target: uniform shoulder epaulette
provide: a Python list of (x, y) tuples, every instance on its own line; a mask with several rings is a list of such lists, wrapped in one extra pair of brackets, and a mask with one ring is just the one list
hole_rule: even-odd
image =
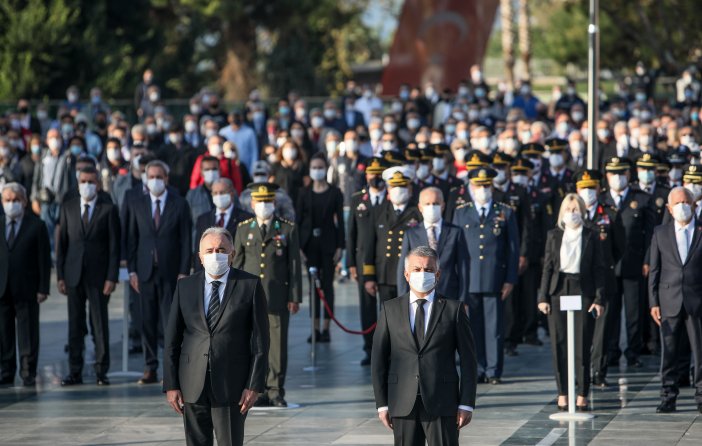
[(452, 191), (456, 190), (460, 188), (460, 185), (456, 185), (458, 186), (454, 186), (449, 189), (450, 192), (454, 192)]
[(255, 220), (255, 217), (251, 217), (253, 218), (250, 218), (240, 222), (238, 225), (238, 226), (242, 226), (250, 223)]
[(466, 207), (473, 207), (473, 203), (472, 201), (468, 201), (468, 202), (463, 203), (455, 207), (456, 210)]
[(292, 226), (296, 225), (295, 224), (295, 222), (279, 217), (277, 218), (282, 222)]

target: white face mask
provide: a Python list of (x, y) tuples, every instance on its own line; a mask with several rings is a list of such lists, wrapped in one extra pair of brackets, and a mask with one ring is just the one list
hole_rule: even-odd
[(589, 188), (585, 189), (581, 189), (577, 194), (582, 198), (585, 203), (587, 207), (591, 207), (597, 200), (597, 193), (596, 189)]
[(496, 170), (497, 174), (493, 180), (493, 183), (496, 184), (500, 185), (504, 184), (507, 180), (506, 173), (504, 170), (498, 169)]
[(337, 147), (337, 142), (335, 141), (327, 141), (326, 144), (326, 148), (328, 156), (330, 157), (334, 155), (336, 151)]
[(513, 175), (512, 178), (512, 182), (523, 187), (528, 187), (529, 177), (525, 175)]
[(692, 209), (690, 205), (686, 203), (679, 203), (673, 206), (673, 210), (672, 214), (675, 221), (682, 224), (689, 222), (692, 216)]
[(351, 153), (355, 153), (357, 150), (357, 144), (355, 140), (345, 140), (344, 143), (344, 147), (345, 151)]
[(456, 133), (456, 137), (459, 139), (466, 141), (468, 140), (468, 131), (466, 130), (458, 130)]
[(609, 187), (616, 192), (621, 192), (626, 188), (628, 181), (626, 175), (611, 175), (608, 180)]
[(283, 149), (282, 154), (283, 158), (287, 161), (293, 161), (296, 159), (297, 155), (297, 149), (291, 147), (287, 147)]
[(533, 165), (533, 169), (535, 172), (539, 172), (541, 170), (542, 162), (540, 158), (529, 158), (529, 160), (532, 164)]
[(224, 253), (210, 253), (203, 255), (203, 266), (206, 272), (211, 276), (220, 276), (224, 274), (229, 267), (229, 255)]
[(531, 136), (532, 136), (530, 131), (525, 131), (520, 133), (520, 140), (522, 144), (526, 144), (530, 142), (531, 142)]
[(323, 181), (325, 178), (326, 174), (325, 169), (321, 168), (313, 168), (311, 169), (310, 170), (310, 178), (314, 181)]
[(557, 168), (562, 167), (564, 163), (563, 155), (559, 153), (554, 153), (549, 156), (549, 162), (550, 166)]
[(84, 200), (88, 201), (95, 197), (97, 188), (96, 184), (90, 183), (79, 183), (79, 194)]
[(387, 122), (383, 123), (383, 131), (386, 133), (394, 133), (396, 129), (396, 123), (392, 122)]
[(422, 213), (424, 221), (430, 224), (434, 224), (438, 222), (441, 218), (442, 213), (440, 205), (428, 205), (422, 207)]
[(257, 202), (254, 206), (254, 210), (255, 214), (259, 219), (263, 220), (267, 220), (272, 217), (275, 210), (274, 203), (270, 202)]
[(372, 141), (377, 141), (381, 138), (383, 133), (381, 129), (372, 129), (371, 131), (370, 129), (369, 135)]
[(435, 273), (427, 272), (417, 272), (411, 272), (410, 275), (409, 284), (412, 290), (423, 293), (429, 292), (436, 287), (436, 277)]
[(566, 227), (571, 229), (575, 229), (581, 226), (582, 222), (582, 214), (579, 212), (566, 212), (563, 218), (563, 222)]
[(515, 156), (518, 149), (518, 141), (514, 139), (510, 138), (504, 140), (503, 147), (503, 152), (511, 156)]
[(702, 184), (695, 184), (689, 183), (691, 184), (686, 184), (684, 187), (690, 191), (693, 195), (695, 201), (699, 201), (702, 197)]
[(254, 175), (253, 177), (253, 181), (254, 183), (267, 182), (268, 180), (268, 175), (264, 175), (266, 174), (262, 175)]
[(441, 172), (443, 172), (445, 168), (445, 162), (444, 158), (434, 158), (432, 161), (432, 166), (434, 171)]
[(11, 202), (3, 202), (3, 209), (6, 215), (11, 218), (15, 218), (19, 217), (22, 213), (23, 209), (22, 203), (18, 201)]
[(492, 192), (491, 188), (487, 187), (477, 187), (474, 191), (474, 196), (477, 203), (481, 205), (485, 205), (491, 200), (492, 196)]
[(152, 194), (156, 196), (160, 196), (165, 190), (165, 184), (164, 180), (156, 178), (152, 178), (147, 180), (147, 187)]
[(639, 182), (645, 186), (652, 184), (655, 178), (655, 172), (652, 170), (640, 170), (637, 174)]
[(311, 124), (313, 128), (317, 129), (321, 128), (324, 122), (324, 119), (320, 116), (313, 116), (311, 119)]
[(395, 145), (393, 141), (383, 141), (382, 143), (382, 147), (384, 151), (391, 151), (394, 149)]
[(231, 203), (231, 196), (228, 194), (220, 194), (216, 195), (212, 196), (213, 203), (217, 209), (221, 209), (223, 210), (229, 208), (229, 207)]
[(184, 125), (185, 131), (188, 133), (192, 133), (196, 132), (197, 128), (197, 126), (195, 122), (191, 121), (187, 121)]
[(570, 144), (571, 153), (574, 158), (576, 158), (584, 154), (584, 146), (585, 148), (583, 141), (577, 141), (572, 141)]
[(208, 147), (208, 150), (211, 156), (215, 157), (219, 157), (222, 155), (223, 151), (222, 145), (218, 144), (213, 144)]
[(389, 196), (392, 203), (399, 206), (406, 204), (409, 200), (409, 191), (407, 187), (392, 187), (389, 192)]
[(209, 185), (210, 185), (220, 177), (219, 171), (217, 170), (205, 170), (203, 173), (203, 178), (205, 183)]
[(429, 177), (431, 172), (430, 170), (430, 166), (425, 164), (421, 164), (417, 169), (416, 174), (417, 178), (421, 179), (419, 180), (424, 180)]
[(467, 150), (463, 148), (459, 148), (454, 151), (454, 156), (457, 161), (462, 162), (465, 160), (465, 157), (467, 153)]
[(50, 138), (47, 143), (49, 148), (54, 151), (58, 150), (61, 146), (61, 142), (60, 139), (56, 138)]
[(107, 150), (107, 156), (108, 160), (113, 162), (118, 161), (121, 159), (121, 150), (112, 148)]

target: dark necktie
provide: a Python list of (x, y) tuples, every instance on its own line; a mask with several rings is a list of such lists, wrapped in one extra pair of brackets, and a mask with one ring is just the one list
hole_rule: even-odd
[(261, 228), (261, 232), (262, 238), (265, 238), (266, 236), (267, 230), (267, 226), (266, 224), (262, 224), (260, 230)]
[(14, 244), (16, 236), (16, 224), (17, 222), (13, 219), (12, 221), (11, 219), (9, 233), (7, 237), (7, 241), (9, 248), (12, 248)]
[(161, 202), (158, 198), (157, 200), (155, 200), (156, 207), (153, 216), (154, 224), (156, 229), (158, 230), (160, 225), (161, 211), (161, 205), (160, 207)]
[(378, 195), (377, 197), (376, 195), (375, 202), (374, 206), (378, 206), (380, 203), (380, 196)]
[(417, 306), (415, 317), (414, 332), (416, 340), (419, 346), (423, 345), (425, 337), (425, 313), (424, 304), (426, 303), (426, 299), (420, 299), (416, 300)]
[(486, 208), (482, 207), (484, 208), (481, 208), (480, 223), (484, 223), (486, 218)]
[(402, 210), (398, 208), (399, 209), (395, 209), (395, 215), (399, 217), (402, 212)]
[(217, 319), (220, 309), (219, 291), (220, 281), (212, 281), (212, 289), (208, 306), (207, 319), (208, 326), (211, 332), (214, 328), (214, 325)]
[(220, 227), (224, 227), (225, 215), (224, 213), (220, 213), (219, 215), (219, 219), (217, 223), (218, 226)]
[(84, 207), (84, 211), (82, 215), (82, 220), (84, 229), (88, 228), (89, 220), (90, 204), (85, 204)]

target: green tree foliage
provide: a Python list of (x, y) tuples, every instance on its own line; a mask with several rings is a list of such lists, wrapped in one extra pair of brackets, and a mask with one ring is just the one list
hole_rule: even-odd
[(159, 84), (172, 96), (190, 95), (205, 84), (216, 87), (230, 99), (242, 99), (252, 86), (261, 86), (272, 94), (280, 94), (293, 87), (303, 94), (319, 94), (340, 89), (353, 64), (380, 57), (379, 39), (362, 24), (360, 18), (369, 0), (127, 0), (0, 0), (0, 98), (13, 99), (22, 96), (39, 96), (62, 97), (68, 85), (78, 85), (84, 93), (97, 84), (110, 97), (129, 97), (146, 66), (154, 69)]

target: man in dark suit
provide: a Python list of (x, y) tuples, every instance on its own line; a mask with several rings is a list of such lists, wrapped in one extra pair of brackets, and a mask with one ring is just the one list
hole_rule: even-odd
[(233, 241), (230, 233), (224, 228), (216, 227), (206, 230), (200, 242), (199, 258), (205, 270), (181, 280), (177, 284), (165, 333), (164, 372), (164, 388), (169, 404), (179, 414), (183, 415), (187, 445), (213, 446), (213, 430), (219, 445), (243, 445), (246, 412), (254, 405), (258, 393), (264, 391), (269, 343), (266, 298), (259, 277), (230, 267), (234, 254)]
[[(393, 430), (396, 445), (424, 445), (426, 440), (430, 446), (457, 445), (459, 430), (470, 422), (475, 404), (477, 382), (475, 348), (467, 316), (462, 302), (455, 296), (442, 296), (435, 290), (441, 274), (437, 252), (426, 245), (412, 250), (405, 259), (404, 278), (409, 284), (410, 292), (385, 302), (374, 337), (372, 356), (372, 378), (376, 405), (380, 419), (385, 426)], [(456, 352), (459, 356), (460, 374), (456, 370)]]
[[(605, 206), (615, 210), (613, 234), (615, 244), (620, 256), (615, 266), (615, 273), (617, 280), (617, 291), (608, 303), (613, 314), (620, 314), (623, 305), (625, 312), (627, 343), (627, 348), (624, 353), (629, 367), (642, 367), (638, 358), (643, 345), (641, 305), (645, 305), (642, 291), (644, 276), (644, 264), (645, 254), (650, 242), (655, 220), (653, 208), (649, 203), (651, 199), (650, 195), (630, 187), (631, 161), (626, 158), (613, 157), (605, 163), (606, 174), (609, 190), (601, 195), (600, 199)], [(621, 328), (620, 318), (613, 317), (608, 359), (610, 365), (618, 366), (621, 353), (619, 346), (619, 336)]]
[[(386, 199), (386, 185), (382, 178), (382, 174), (387, 167), (385, 160), (379, 157), (373, 157), (369, 161), (365, 171), (365, 179), (368, 187), (353, 194), (351, 200), (350, 213), (348, 218), (347, 261), (351, 278), (357, 282), (359, 294), (359, 303), (361, 327), (365, 330), (377, 322), (378, 304), (376, 296), (368, 293), (365, 289), (362, 274), (364, 255), (364, 250), (366, 239), (374, 229), (371, 217), (373, 208), (380, 206)], [(366, 355), (361, 361), (362, 366), (370, 366), (373, 332), (363, 335), (364, 342), (363, 349)]]
[(17, 183), (8, 183), (2, 187), (2, 201), (4, 214), (0, 219), (0, 385), (13, 384), (17, 367), (16, 352), (16, 343), (18, 343), (20, 359), (20, 374), (25, 386), (35, 385), (39, 345), (39, 305), (47, 299), (49, 292), (49, 284), (51, 269), (51, 261), (49, 239), (46, 225), (31, 212), (27, 212), (28, 197), (25, 189)]
[[(219, 178), (212, 183), (211, 189), (214, 208), (210, 211), (202, 214), (197, 218), (194, 240), (198, 243), (204, 232), (209, 228), (215, 226), (222, 227), (228, 230), (234, 239), (235, 238), (238, 225), (243, 221), (255, 216), (251, 213), (239, 208), (234, 205), (236, 194), (232, 181), (227, 178)], [(194, 268), (196, 272), (202, 270), (202, 264), (194, 259)]]
[(397, 166), (384, 171), (383, 175), (389, 188), (389, 199), (372, 211), (372, 223), (374, 227), (366, 239), (364, 248), (363, 275), (365, 290), (372, 295), (378, 295), (382, 303), (397, 296), (397, 265), (401, 256), (403, 239), (405, 232), (420, 225), (422, 217), (416, 206), (411, 204), (410, 178), (404, 173), (403, 167)]
[(149, 163), (146, 167), (148, 195), (141, 197), (131, 205), (127, 230), (127, 259), (130, 284), (140, 295), (140, 304), (142, 320), (142, 343), (145, 359), (145, 373), (138, 383), (143, 384), (157, 383), (156, 371), (158, 367), (158, 331), (159, 321), (165, 328), (177, 279), (189, 275), (191, 262), (191, 222), (190, 211), (184, 199), (180, 197), (175, 189), (167, 188), (169, 168), (163, 161), (156, 160)]
[(428, 187), (420, 192), (418, 208), (423, 217), (423, 224), (417, 226), (408, 230), (403, 238), (401, 256), (398, 262), (397, 277), (398, 294), (401, 295), (409, 292), (409, 285), (404, 279), (404, 260), (411, 251), (420, 246), (428, 246), (437, 251), (439, 258), (439, 265), (442, 272), (436, 288), (441, 295), (464, 302), (467, 298), (469, 271), (469, 261), (462, 229), (441, 219), (445, 204), (443, 198), (442, 191), (436, 187)]
[(702, 285), (699, 272), (702, 267), (702, 246), (699, 241), (702, 236), (702, 227), (695, 217), (695, 202), (692, 193), (683, 187), (678, 187), (671, 190), (668, 200), (668, 208), (675, 222), (658, 226), (655, 230), (651, 241), (650, 256), (651, 261), (648, 281), (650, 313), (654, 320), (660, 326), (662, 347), (661, 364), (661, 403), (657, 408), (658, 413), (667, 413), (676, 411), (676, 401), (678, 394), (680, 339), (686, 329), (694, 356), (695, 400), (699, 412), (702, 413)]
[(70, 373), (60, 382), (62, 386), (82, 384), (82, 375), (86, 312), (85, 305), (87, 300), (90, 307), (90, 325), (95, 345), (95, 368), (98, 386), (110, 384), (107, 375), (110, 361), (108, 304), (110, 295), (114, 290), (118, 277), (120, 249), (120, 223), (116, 206), (112, 203), (108, 195), (100, 196), (101, 183), (95, 167), (87, 167), (80, 171), (78, 180), (80, 197), (68, 201), (61, 207), (57, 248), (57, 285), (60, 293), (68, 296), (69, 344), (68, 348)]
[(503, 367), (503, 334), (504, 316), (503, 301), (511, 294), (518, 277), (519, 245), (519, 237), (516, 219), (511, 208), (507, 205), (494, 201), (492, 194), (492, 181), (497, 174), (493, 169), (481, 168), (472, 170), (469, 175), (471, 192), (475, 200), (458, 207), (453, 218), (453, 223), (464, 231), (464, 236), (470, 259), (470, 273), (468, 301), (469, 315), (476, 340), (480, 378), (480, 381), (500, 384)]

